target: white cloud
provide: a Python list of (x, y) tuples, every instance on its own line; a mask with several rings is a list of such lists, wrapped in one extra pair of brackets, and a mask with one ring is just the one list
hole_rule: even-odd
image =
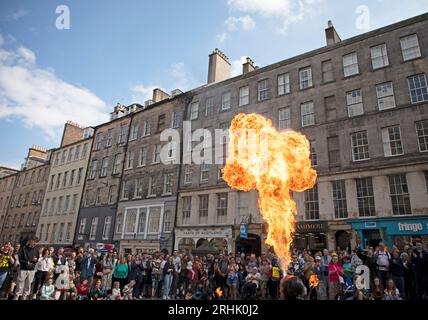
[(102, 100), (89, 90), (80, 86), (68, 83), (57, 76), (52, 69), (40, 68), (36, 63), (36, 55), (29, 49), (22, 46), (15, 50), (0, 49), (0, 119), (18, 118), (27, 128), (37, 128), (43, 131), (51, 141), (58, 142), (64, 125), (67, 120), (71, 120), (85, 126), (97, 124), (108, 120), (106, 105)]
[(172, 89), (177, 89), (177, 88), (183, 91), (185, 91), (189, 89), (194, 86), (195, 86), (195, 81), (194, 81), (192, 76), (186, 71), (184, 63), (180, 62), (178, 62), (171, 65), (170, 76), (172, 77), (171, 88)]
[(130, 90), (132, 93), (132, 101), (137, 103), (144, 104), (145, 101), (148, 100), (152, 99), (153, 90), (156, 88), (160, 88), (160, 86), (152, 85), (136, 84), (138, 85), (135, 85), (131, 86)]
[(246, 62), (246, 57), (248, 56), (242, 56), (238, 59), (234, 60), (231, 61), (231, 77), (237, 76), (241, 74), (242, 74), (242, 64)]
[(216, 42), (221, 44), (225, 42), (225, 41), (228, 37), (228, 33), (227, 32), (223, 32), (223, 33), (217, 35), (216, 38)]
[(179, 89), (184, 92), (201, 84), (194, 79), (194, 78), (186, 69), (184, 63), (180, 62), (175, 62), (171, 66), (162, 72), (166, 75), (162, 78), (169, 81), (163, 85), (157, 84), (157, 85), (152, 83), (147, 85), (142, 83), (130, 85), (129, 90), (130, 88), (131, 94), (132, 102), (136, 102), (142, 104), (147, 100), (152, 99), (153, 89), (158, 88), (169, 94), (173, 89)]
[(224, 22), (229, 32), (235, 31), (238, 27), (240, 24), (244, 31), (248, 31), (253, 30), (256, 24), (255, 22), (250, 16), (246, 15), (247, 16), (235, 17), (230, 17)]
[(226, 26), (226, 31), (216, 35), (216, 42), (220, 44), (224, 43), (229, 37), (231, 33), (241, 29), (246, 32), (254, 29), (256, 25), (256, 23), (253, 18), (248, 15), (237, 17), (232, 16), (228, 17), (224, 22), (225, 28)]
[(236, 11), (249, 14), (256, 16), (260, 16), (265, 19), (277, 19), (279, 25), (277, 29), (279, 32), (285, 34), (290, 24), (303, 20), (306, 17), (316, 12), (315, 8), (317, 4), (321, 3), (324, 0), (228, 0), (228, 5), (232, 11)]
[(27, 62), (31, 64), (34, 64), (36, 60), (36, 57), (34, 53), (30, 49), (20, 46), (17, 50), (18, 55), (24, 59)]
[(288, 15), (290, 12), (290, 8), (293, 1), (291, 0), (228, 0), (228, 5), (232, 8), (242, 12), (255, 13), (259, 13), (268, 17), (272, 16), (283, 15)]
[(17, 11), (10, 14), (6, 16), (6, 20), (11, 21), (9, 20), (14, 20), (16, 21), (28, 15), (29, 15), (30, 11), (29, 10), (21, 9)]

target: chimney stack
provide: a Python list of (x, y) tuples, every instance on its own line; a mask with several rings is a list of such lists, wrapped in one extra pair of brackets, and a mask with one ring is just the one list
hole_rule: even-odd
[(169, 94), (168, 94), (159, 88), (155, 88), (153, 91), (152, 99), (154, 102), (154, 103), (170, 98)]
[(230, 76), (230, 63), (228, 57), (222, 52), (217, 48), (209, 55), (208, 81), (208, 84), (213, 83), (219, 82), (228, 79)]
[(335, 44), (341, 42), (341, 39), (335, 29), (331, 20), (328, 21), (328, 26), (325, 30), (326, 40), (327, 46)]
[(72, 121), (67, 121), (64, 127), (62, 138), (60, 146), (63, 147), (61, 146), (67, 145), (73, 143), (82, 139), (84, 128), (78, 124)]
[(43, 160), (46, 160), (46, 157), (48, 152), (47, 148), (42, 147), (35, 145), (33, 145), (28, 151), (27, 158), (35, 158)]
[(243, 65), (243, 74), (246, 74), (250, 72), (255, 70), (257, 68), (254, 66), (254, 62), (249, 56), (248, 58), (247, 56), (246, 61)]

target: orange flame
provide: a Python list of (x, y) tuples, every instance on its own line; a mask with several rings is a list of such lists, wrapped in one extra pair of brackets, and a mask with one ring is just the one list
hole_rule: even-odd
[(245, 191), (257, 189), (259, 193), (259, 206), (262, 216), (269, 226), (266, 244), (273, 246), (284, 271), (290, 262), (290, 246), (292, 242), (292, 234), (295, 229), (295, 221), (296, 205), (290, 194), (290, 190), (302, 192), (315, 184), (317, 173), (311, 167), (309, 142), (303, 134), (292, 131), (278, 132), (272, 125), (271, 121), (258, 114), (237, 114), (232, 121), (229, 132), (230, 142), (228, 146), (228, 152), (226, 164), (223, 170), (223, 178), (230, 187)]
[(309, 278), (309, 284), (310, 288), (316, 288), (319, 284), (319, 279), (317, 275), (316, 274), (312, 274)]
[(223, 292), (221, 288), (222, 287), (218, 287), (215, 291), (218, 298), (221, 298), (223, 296)]

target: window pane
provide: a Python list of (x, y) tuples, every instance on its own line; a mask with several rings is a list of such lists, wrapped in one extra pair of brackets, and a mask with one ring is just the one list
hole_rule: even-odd
[(425, 74), (420, 74), (408, 78), (409, 89), (410, 93), (411, 101), (413, 103), (417, 103), (421, 102), (428, 101), (428, 91), (426, 79)]
[(412, 212), (408, 190), (406, 175), (404, 174), (395, 175), (389, 176), (390, 194), (392, 203), (393, 211), (393, 215), (405, 215), (412, 214)]
[(157, 233), (159, 232), (160, 214), (161, 208), (159, 207), (152, 207), (150, 208), (149, 219), (149, 227), (148, 232), (151, 233)]
[(372, 177), (369, 178), (362, 178), (356, 179), (357, 197), (358, 204), (359, 210), (359, 214), (361, 217), (368, 216), (375, 216), (375, 207), (373, 187), (372, 182)]
[(343, 64), (344, 76), (347, 77), (359, 73), (357, 57), (357, 55), (356, 53), (353, 53), (343, 56)]
[(373, 69), (382, 68), (380, 67), (388, 66), (389, 64), (387, 53), (386, 44), (382, 44), (371, 48), (371, 53), (372, 65)]
[(400, 39), (401, 48), (403, 57), (404, 62), (405, 61), (417, 58), (421, 56), (417, 35), (413, 34)]

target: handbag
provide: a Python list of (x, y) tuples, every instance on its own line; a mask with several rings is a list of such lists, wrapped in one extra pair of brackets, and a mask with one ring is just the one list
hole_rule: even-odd
[[(338, 279), (340, 284), (344, 284), (345, 282), (343, 277), (339, 275), (338, 274)], [(335, 267), (336, 271), (338, 271), (336, 265)]]

